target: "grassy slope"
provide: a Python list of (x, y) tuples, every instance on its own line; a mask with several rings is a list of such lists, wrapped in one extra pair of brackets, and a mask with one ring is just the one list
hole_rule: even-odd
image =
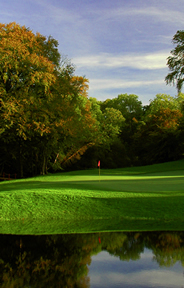
[(110, 170), (101, 170), (101, 177), (98, 176), (98, 170), (91, 170), (79, 171), (42, 176), (26, 179), (0, 182), (0, 233), (48, 234), (52, 233), (71, 232), (83, 232), (117, 230), (163, 230), (170, 229), (174, 230), (183, 229), (184, 219), (183, 205), (184, 195), (184, 160), (173, 162), (149, 166)]

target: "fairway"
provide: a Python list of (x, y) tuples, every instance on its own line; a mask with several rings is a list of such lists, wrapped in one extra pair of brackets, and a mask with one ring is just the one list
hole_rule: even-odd
[[(44, 224), (45, 233), (50, 233), (51, 228), (55, 229), (55, 233), (64, 229), (68, 232), (75, 228), (76, 232), (84, 231), (86, 232), (103, 230), (115, 230), (117, 231), (125, 229), (131, 230), (131, 226), (136, 226), (138, 230), (143, 226), (147, 227), (148, 224), (150, 230), (159, 229), (179, 229), (184, 221), (183, 203), (184, 197), (184, 161), (177, 161), (177, 162), (125, 169), (101, 170), (101, 176), (98, 175), (98, 169), (54, 174), (19, 180), (5, 181), (0, 183), (0, 206), (1, 210), (0, 219), (0, 232), (9, 231), (12, 229), (28, 229), (28, 227), (32, 227), (31, 233), (35, 234), (35, 229), (42, 232)], [(47, 223), (52, 223), (49, 227)]]

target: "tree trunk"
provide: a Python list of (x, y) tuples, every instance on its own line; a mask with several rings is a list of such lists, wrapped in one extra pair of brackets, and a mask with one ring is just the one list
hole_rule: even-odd
[(43, 175), (47, 174), (47, 157), (45, 153), (44, 153), (43, 157), (43, 161), (41, 174)]
[(20, 178), (23, 178), (24, 177), (23, 173), (24, 175), (23, 170), (23, 157), (22, 153), (23, 153), (22, 149), (22, 145), (20, 143), (19, 154), (19, 158), (20, 172)]

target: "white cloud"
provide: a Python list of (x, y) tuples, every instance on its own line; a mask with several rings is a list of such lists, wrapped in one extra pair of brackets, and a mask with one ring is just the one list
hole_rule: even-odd
[(84, 67), (95, 68), (110, 68), (127, 67), (139, 69), (153, 70), (154, 69), (161, 69), (166, 68), (167, 57), (168, 57), (169, 52), (167, 51), (161, 51), (161, 52), (142, 54), (134, 54), (136, 53), (129, 54), (117, 55), (113, 56), (112, 54), (106, 53), (102, 53), (99, 55), (90, 55), (86, 56), (76, 57), (72, 59), (77, 67), (78, 68)]
[(117, 8), (112, 10), (104, 10), (103, 13), (103, 20), (112, 18), (116, 18), (117, 20), (117, 17), (121, 19), (122, 17), (143, 16), (148, 17), (148, 18), (152, 17), (156, 20), (162, 22), (167, 22), (184, 24), (183, 12), (175, 10), (176, 5), (173, 5), (172, 9), (163, 9), (162, 5), (160, 5), (160, 8), (152, 6), (140, 8), (135, 7), (130, 9), (125, 7), (121, 8)]
[(162, 80), (144, 81), (135, 81), (131, 80), (127, 81), (120, 79), (90, 79), (89, 88), (90, 92), (92, 90), (111, 89), (125, 88), (138, 87), (149, 85), (160, 85), (164, 84), (164, 81)]

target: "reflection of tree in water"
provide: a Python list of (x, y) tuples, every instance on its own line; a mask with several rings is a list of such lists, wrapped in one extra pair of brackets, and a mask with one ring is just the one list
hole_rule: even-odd
[(92, 255), (97, 254), (102, 250), (105, 250), (124, 261), (140, 259), (140, 255), (146, 247), (152, 250), (154, 255), (154, 259), (161, 265), (169, 266), (180, 260), (184, 265), (184, 232), (178, 232), (174, 233), (170, 232), (160, 232), (138, 233), (128, 232), (126, 233), (110, 233), (88, 234), (55, 235), (51, 236), (24, 236), (0, 235), (1, 250), (0, 251), (0, 287), (4, 288), (33, 287), (77, 287), (75, 288), (89, 287), (88, 266), (90, 264)]
[(89, 287), (88, 266), (91, 262), (91, 255), (99, 253), (102, 249), (102, 241), (105, 246), (111, 248), (122, 247), (125, 235), (121, 233), (101, 233), (99, 234), (78, 234), (64, 235), (42, 236), (22, 236), (0, 235), (0, 241), (2, 249), (0, 251), (0, 287), (6, 288), (29, 287), (29, 286), (38, 287)]
[(125, 233), (127, 237), (122, 247), (118, 247), (113, 250), (107, 248), (107, 251), (111, 254), (117, 256), (122, 260), (136, 260), (140, 258), (140, 254), (144, 251), (144, 247), (145, 248), (151, 249), (153, 253), (153, 260), (157, 262), (161, 266), (166, 266), (168, 267), (174, 265), (179, 260), (184, 267), (184, 232), (148, 232), (136, 233), (131, 232), (129, 233)]
[(88, 271), (87, 264), (90, 264), (90, 253), (93, 248), (93, 243), (78, 235), (44, 236), (5, 236), (1, 236), (1, 247), (4, 247), (0, 256), (1, 260), (0, 279), (1, 287), (28, 287), (28, 285), (35, 287), (89, 287), (89, 280), (87, 276)]
[(120, 259), (128, 261), (129, 260), (136, 260), (140, 259), (140, 255), (144, 250), (144, 240), (141, 233), (134, 233), (130, 232), (124, 234), (124, 240), (123, 245), (119, 247), (117, 246), (112, 249), (107, 246), (106, 249), (109, 253), (115, 256), (119, 256)]
[(184, 232), (157, 232), (153, 233), (149, 233), (147, 236), (147, 239), (146, 243), (147, 247), (151, 249), (152, 250), (154, 255), (153, 259), (160, 265), (158, 266), (166, 266), (168, 267), (173, 266), (178, 260), (184, 267)]

